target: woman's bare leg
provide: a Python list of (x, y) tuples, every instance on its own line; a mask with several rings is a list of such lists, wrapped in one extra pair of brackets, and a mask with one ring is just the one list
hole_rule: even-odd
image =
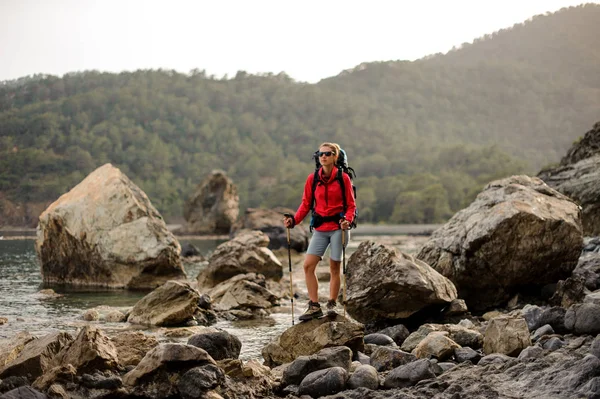
[[(321, 259), (319, 256), (315, 255), (308, 254), (306, 255), (303, 267), (305, 275), (305, 280), (310, 301), (318, 303), (319, 302), (318, 295), (318, 283), (315, 272), (317, 266)], [(338, 287), (339, 290), (339, 284)]]

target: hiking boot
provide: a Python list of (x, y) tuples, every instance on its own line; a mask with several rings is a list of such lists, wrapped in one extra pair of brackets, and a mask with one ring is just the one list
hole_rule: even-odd
[(330, 316), (336, 315), (337, 313), (335, 309), (337, 305), (337, 303), (335, 300), (329, 299), (326, 306), (327, 310), (327, 314)]
[(305, 321), (321, 317), (323, 314), (322, 310), (319, 303), (315, 302), (309, 301), (308, 305), (308, 309), (299, 317), (299, 320), (304, 321)]

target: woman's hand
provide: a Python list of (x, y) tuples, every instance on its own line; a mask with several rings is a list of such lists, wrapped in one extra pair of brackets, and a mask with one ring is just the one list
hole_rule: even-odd
[(293, 228), (294, 226), (294, 220), (290, 217), (285, 216), (283, 220), (283, 223), (286, 228)]
[(348, 230), (350, 227), (350, 223), (346, 219), (342, 219), (340, 222), (340, 225), (343, 230)]

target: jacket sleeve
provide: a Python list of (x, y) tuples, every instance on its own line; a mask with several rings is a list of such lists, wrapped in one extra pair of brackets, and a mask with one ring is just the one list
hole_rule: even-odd
[(295, 214), (294, 218), (295, 224), (300, 224), (309, 212), (312, 204), (312, 186), (314, 178), (314, 174), (312, 172), (307, 178), (305, 185), (303, 194), (302, 201)]
[(346, 214), (344, 215), (345, 219), (352, 223), (354, 219), (356, 208), (356, 203), (352, 186), (352, 182), (348, 174), (344, 173), (343, 174), (345, 192), (344, 194), (346, 198), (346, 206), (347, 204)]

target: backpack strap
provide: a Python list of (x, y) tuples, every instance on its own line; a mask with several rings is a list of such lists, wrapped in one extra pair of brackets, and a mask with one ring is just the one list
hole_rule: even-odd
[(312, 189), (312, 195), (311, 206), (310, 210), (314, 212), (315, 207), (316, 205), (316, 201), (315, 194), (317, 185), (320, 180), (319, 177), (319, 171), (320, 167), (316, 168), (313, 176)]
[(342, 192), (343, 204), (343, 214), (344, 218), (347, 210), (347, 201), (345, 191), (345, 184), (343, 176), (343, 171), (341, 167), (338, 167), (337, 178), (338, 181), (341, 187)]

